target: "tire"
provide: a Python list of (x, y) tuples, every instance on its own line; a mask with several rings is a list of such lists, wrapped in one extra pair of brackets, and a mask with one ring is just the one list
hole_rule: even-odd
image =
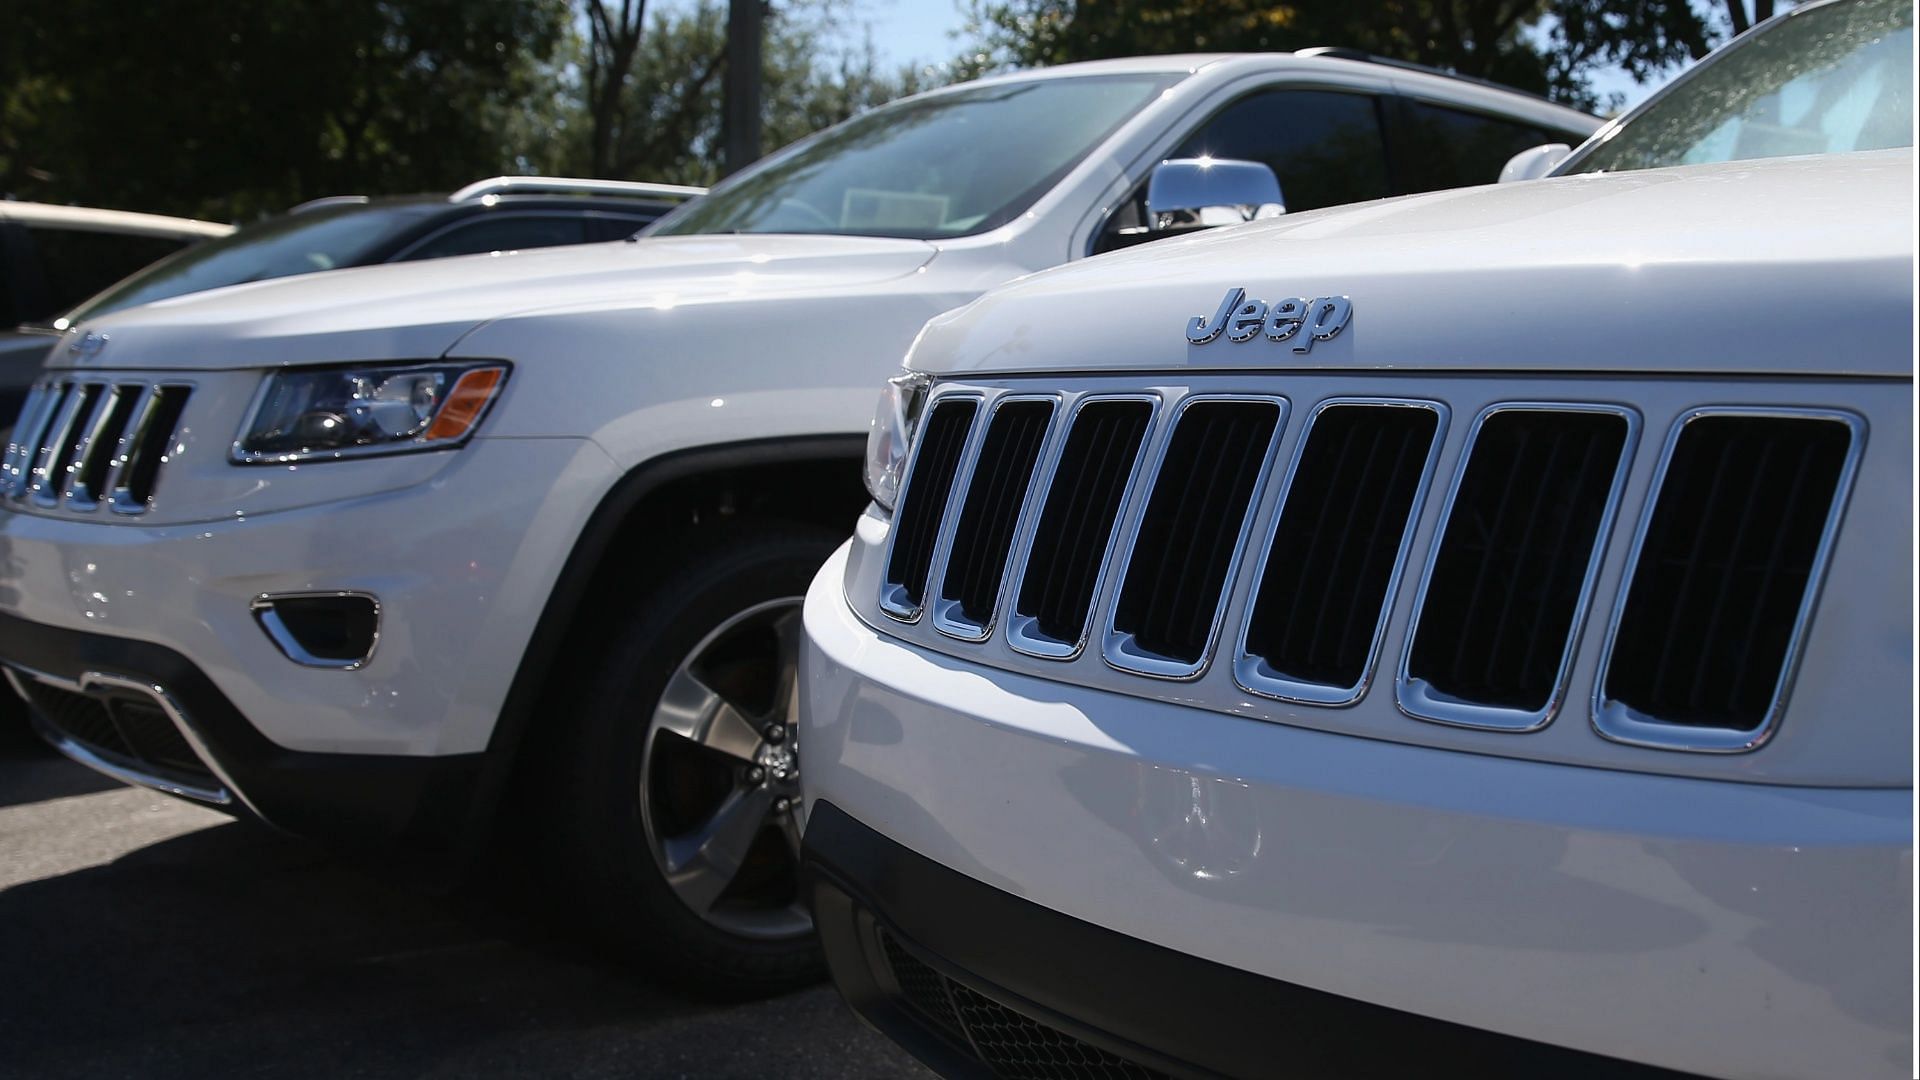
[(777, 523), (736, 527), (720, 537), (704, 536), (644, 595), (607, 598), (632, 612), (615, 630), (546, 767), (544, 802), (550, 808), (544, 843), (600, 940), (619, 945), (660, 978), (709, 997), (764, 997), (820, 980), (825, 972), (798, 880), (798, 776), (791, 729), (799, 698), (790, 663), (799, 641), (799, 604), (813, 575), (841, 538), (816, 527)]

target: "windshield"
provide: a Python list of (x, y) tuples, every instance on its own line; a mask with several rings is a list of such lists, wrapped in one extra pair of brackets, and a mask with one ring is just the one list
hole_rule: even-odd
[(1122, 123), (1180, 76), (1156, 74), (1127, 76), (1083, 76), (977, 86), (905, 101), (856, 117), (742, 175), (663, 221), (655, 235), (719, 233), (794, 233), (887, 236), (926, 239), (971, 235), (999, 227), (1023, 212)]
[(388, 241), (440, 208), (433, 205), (368, 206), (363, 204), (321, 208), (277, 217), (242, 229), (227, 237), (198, 244), (140, 270), (81, 304), (54, 325), (61, 329), (120, 309), (219, 287), (357, 265)]
[(1864, 0), (1827, 4), (1798, 11), (1737, 44), (1603, 136), (1601, 141), (1561, 170), (1562, 174), (1602, 172), (1811, 154), (1873, 150), (1912, 145), (1913, 31), (1914, 10), (1910, 0)]

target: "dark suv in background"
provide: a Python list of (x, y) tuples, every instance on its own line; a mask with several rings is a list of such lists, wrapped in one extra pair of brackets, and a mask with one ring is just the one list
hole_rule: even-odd
[(686, 199), (705, 193), (703, 188), (618, 181), (531, 177), (497, 177), (470, 184), (452, 194), (378, 198), (341, 196), (315, 200), (226, 236), (172, 252), (76, 305), (0, 333), (0, 435), (8, 431), (45, 354), (65, 329), (112, 311), (218, 287), (347, 267), (622, 239), (633, 234)]

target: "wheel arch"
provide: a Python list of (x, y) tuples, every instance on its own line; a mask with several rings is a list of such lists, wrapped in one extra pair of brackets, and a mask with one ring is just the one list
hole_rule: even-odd
[[(865, 435), (816, 435), (774, 438), (683, 450), (640, 464), (615, 482), (589, 517), (546, 600), (502, 706), (485, 752), (486, 764), (473, 806), (475, 833), (483, 835), (508, 796), (528, 750), (538, 745), (533, 722), (543, 705), (563, 701), (595, 650), (591, 647), (606, 616), (582, 613), (589, 598), (604, 590), (642, 590), (665, 568), (656, 556), (683, 547), (704, 529), (742, 521), (799, 521), (850, 530), (867, 497), (859, 471), (865, 448)], [(611, 557), (628, 550), (636, 556), (629, 561)]]

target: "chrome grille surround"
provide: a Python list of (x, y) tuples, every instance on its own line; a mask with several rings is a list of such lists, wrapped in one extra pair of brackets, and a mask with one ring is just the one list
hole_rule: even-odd
[[(1208, 668), (1218, 641), (1226, 606), (1246, 552), (1247, 540), (1279, 447), (1287, 432), (1290, 409), (1287, 398), (1276, 395), (1201, 392), (1184, 396), (1175, 407), (1163, 430), (1150, 430), (1149, 464), (1143, 471), (1144, 479), (1136, 478), (1137, 493), (1130, 493), (1129, 502), (1139, 501), (1143, 512), (1167, 457), (1172, 440), (1188, 410), (1197, 404), (1239, 402), (1272, 405), (1277, 412), (1232, 548), (1224, 582), (1209, 621), (1206, 642), (1198, 659), (1190, 662), (1158, 654), (1139, 645), (1131, 635), (1117, 628), (1118, 604), (1107, 604), (1103, 625), (1102, 655), (1106, 663), (1117, 670), (1163, 679), (1182, 680), (1195, 678)], [(1117, 594), (1126, 581), (1140, 537), (1143, 514), (1126, 514), (1116, 530), (1118, 558), (1112, 576)]]
[[(1638, 412), (1622, 406), (1573, 402), (1514, 401), (1489, 404), (1475, 417), (1467, 437), (1466, 450), (1455, 468), (1418, 584), (1395, 680), (1395, 699), (1400, 710), (1412, 718), (1444, 724), (1511, 732), (1532, 732), (1550, 723), (1564, 702), (1572, 660), (1578, 648), (1602, 560), (1609, 548), (1612, 529), (1636, 450), (1641, 423)], [(1539, 709), (1529, 710), (1457, 700), (1436, 690), (1408, 673), (1431, 578), (1475, 447), (1486, 421), (1497, 415), (1513, 411), (1602, 413), (1620, 417), (1628, 426), (1603, 508), (1547, 703)]]
[[(1099, 605), (1113, 567), (1115, 555), (1131, 495), (1143, 482), (1164, 403), (1159, 394), (1092, 392), (1072, 396), (1057, 435), (1043, 451), (1030, 498), (1033, 511), (1016, 534), (1000, 605), (1007, 611), (1005, 637), (1010, 648), (1025, 655), (1048, 660), (1070, 661), (1080, 656), (1088, 642)], [(1138, 402), (1147, 405), (1146, 436), (1134, 457), (1122, 486), (1121, 506), (1115, 527), (1108, 532), (1093, 585), (1092, 604), (1075, 641), (1057, 640), (1041, 631), (1037, 617), (1021, 613), (1018, 606), (1046, 493), (1051, 490), (1068, 436), (1086, 406), (1106, 402)]]
[[(1625, 744), (1660, 749), (1722, 754), (1749, 752), (1765, 744), (1775, 733), (1805, 645), (1807, 629), (1817, 605), (1867, 439), (1866, 420), (1854, 412), (1817, 408), (1710, 406), (1692, 409), (1681, 415), (1670, 427), (1629, 550), (1628, 559), (1608, 623), (1594, 685), (1591, 718), (1593, 729), (1604, 738)], [(1606, 696), (1605, 688), (1618, 633), (1652, 519), (1680, 437), (1690, 422), (1710, 417), (1737, 417), (1823, 420), (1846, 425), (1851, 439), (1812, 560), (1809, 576), (1787, 643), (1786, 653), (1762, 724), (1748, 731), (1658, 721)]]
[(175, 419), (194, 389), (189, 382), (75, 372), (46, 379), (31, 388), (0, 465), (0, 503), (25, 503), (39, 510), (90, 513), (105, 505), (118, 515), (141, 515), (151, 508), (153, 490), (167, 461), (174, 425), (159, 431), (155, 418), (173, 405)]
[[(1014, 562), (1011, 554), (1002, 572), (994, 609), (982, 624), (966, 618), (959, 602), (944, 595), (947, 565), (970, 485), (955, 484), (935, 549), (936, 578), (930, 568), (927, 597), (932, 608), (932, 623), (939, 632), (960, 641), (979, 642), (991, 636), (1009, 596), (1009, 583), (1013, 577)], [(1042, 463), (1058, 460), (1056, 441), (1064, 436), (1057, 399), (1050, 395), (1010, 394), (996, 398), (976, 419), (963, 460), (963, 475), (972, 477), (987, 435), (1003, 406), (1024, 402), (1045, 404), (1052, 408), (1036, 464), (1022, 493), (1014, 533), (1016, 540), (1030, 525), (1031, 518), (1038, 513), (1035, 494), (1045, 489), (1041, 484)]]
[[(1102, 716), (1067, 713), (1043, 691), (1047, 682), (1179, 704), (1205, 712), (1326, 732), (1507, 757), (1757, 783), (1828, 784), (1825, 760), (1808, 759), (1832, 744), (1822, 724), (1800, 723), (1833, 708), (1832, 687), (1848, 680), (1848, 665), (1865, 662), (1879, 686), (1893, 660), (1878, 653), (1856, 659), (1842, 641), (1893, 632), (1886, 603), (1826, 605), (1819, 635), (1796, 629), (1797, 698), (1782, 684), (1768, 754), (1737, 758), (1676, 740), (1633, 742), (1600, 734), (1595, 716), (1568, 722), (1561, 715), (1573, 701), (1605, 708), (1598, 691), (1609, 601), (1626, 589), (1640, 513), (1651, 507), (1665, 458), (1639, 446), (1641, 429), (1667, 430), (1686, 416), (1721, 412), (1852, 417), (1858, 426), (1844, 485), (1907, 483), (1911, 474), (1898, 450), (1911, 435), (1905, 380), (1837, 378), (1761, 381), (1684, 373), (1661, 379), (1595, 374), (1478, 375), (1372, 371), (1150, 371), (1033, 376), (985, 374), (940, 379), (929, 402), (953, 393), (980, 396), (979, 421), (1001, 396), (1052, 396), (1058, 403), (1014, 536), (991, 627), (981, 640), (964, 640), (936, 628), (930, 618), (906, 623), (878, 608), (895, 516), (874, 506), (863, 516), (845, 561), (843, 588), (851, 613), (886, 639), (1012, 677), (1011, 692), (1040, 695), (1042, 712), (1077, 730), (1108, 727)], [(1360, 684), (1351, 694), (1255, 692), (1235, 671), (1261, 567), (1311, 422), (1284, 425), (1253, 506), (1239, 566), (1227, 583), (1218, 634), (1233, 634), (1194, 677), (1173, 681), (1115, 667), (1085, 642), (1111, 622), (1122, 562), (1152, 489), (1153, 471), (1183, 400), (1205, 396), (1283, 398), (1305, 419), (1336, 403), (1421, 402), (1447, 410), (1416, 496), (1395, 581), (1381, 601), (1374, 648)], [(1399, 670), (1453, 493), (1484, 415), (1524, 407), (1605, 412), (1629, 425), (1608, 485), (1608, 521), (1596, 526), (1593, 558), (1579, 569), (1584, 593), (1556, 669), (1555, 706), (1545, 720), (1521, 728), (1478, 727), (1412, 718), (1379, 680)], [(1083, 544), (1088, 557), (1099, 559), (1084, 631), (1068, 642), (1038, 632), (1033, 615), (1018, 610), (1034, 564), (1036, 534), (1080, 410), (1100, 401), (1137, 401), (1147, 406), (1146, 430), (1105, 545)], [(1878, 517), (1828, 526), (1818, 557), (1829, 586), (1857, 593), (1897, 571), (1889, 553), (1911, 539), (1904, 527)], [(1892, 454), (1862, 454), (1867, 428), (1884, 427)], [(1843, 725), (1880, 747), (1879, 727), (1864, 717)], [(961, 472), (948, 495), (956, 508), (966, 495), (969, 473)], [(1120, 723), (1116, 736), (1135, 740), (1145, 734)], [(930, 572), (934, 582), (945, 572), (943, 551)], [(968, 440), (977, 442), (985, 426), (976, 422)]]
[[(950, 542), (953, 517), (967, 487), (956, 480), (948, 491), (943, 507), (935, 521), (936, 539), (920, 602), (914, 603), (906, 583), (889, 581), (880, 602), (882, 611), (891, 618), (906, 623), (918, 623), (925, 613), (927, 592), (944, 575), (946, 560), (943, 544)], [(986, 428), (979, 419), (992, 411), (985, 406), (985, 395), (977, 391), (957, 390), (942, 393), (936, 388), (922, 407), (922, 420), (919, 434), (924, 435), (940, 405), (971, 400), (976, 406), (957, 461), (956, 477), (971, 475)], [(918, 476), (925, 439), (916, 437), (895, 502), (896, 512), (907, 505)], [(902, 530), (895, 530), (888, 543), (887, 560), (893, 559), (894, 543)]]
[[(1439, 401), (1408, 398), (1351, 396), (1327, 398), (1315, 404), (1295, 441), (1285, 478), (1278, 487), (1276, 511), (1270, 514), (1253, 562), (1253, 576), (1241, 615), (1233, 664), (1236, 684), (1249, 692), (1281, 701), (1322, 706), (1349, 706), (1365, 696), (1372, 681), (1387, 626), (1413, 546), (1413, 538), (1423, 514), (1426, 498), (1447, 436), (1451, 410)], [(1272, 670), (1262, 657), (1251, 653), (1248, 642), (1256, 605), (1264, 580), (1266, 562), (1315, 424), (1327, 409), (1346, 406), (1426, 409), (1435, 414), (1435, 431), (1424, 462), (1376, 622), (1362, 675), (1353, 686), (1336, 687), (1289, 678)]]

